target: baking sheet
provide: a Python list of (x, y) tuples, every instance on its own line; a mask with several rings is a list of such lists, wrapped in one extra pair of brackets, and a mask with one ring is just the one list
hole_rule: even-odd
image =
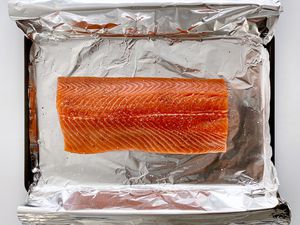
[[(165, 185), (171, 190), (175, 188), (166, 184), (190, 185), (197, 184), (197, 189), (213, 190), (215, 184), (217, 190), (222, 189), (217, 185), (236, 184), (240, 194), (241, 208), (235, 207), (231, 210), (244, 210), (243, 199), (250, 195), (257, 192), (267, 196), (270, 201), (266, 201), (267, 207), (274, 207), (277, 203), (276, 198), (277, 182), (273, 166), (270, 161), (271, 151), (269, 144), (268, 119), (269, 111), (268, 107), (269, 99), (269, 66), (268, 53), (264, 47), (255, 43), (245, 43), (239, 39), (217, 40), (180, 40), (175, 42), (169, 39), (137, 39), (86, 38), (66, 40), (59, 44), (55, 41), (47, 41), (34, 44), (31, 52), (32, 60), (32, 72), (35, 79), (37, 90), (37, 115), (39, 123), (39, 140), (40, 158), (39, 171), (42, 176), (39, 181), (38, 186), (33, 189), (27, 205), (39, 206), (40, 202), (35, 195), (40, 196), (44, 189), (48, 191), (49, 187), (67, 189), (70, 196), (83, 186), (95, 188), (100, 191), (104, 188), (113, 184), (130, 192), (132, 186), (128, 190), (128, 185), (143, 185), (148, 184), (157, 185), (158, 190)], [(134, 151), (116, 151), (93, 155), (82, 155), (69, 153), (64, 151), (63, 138), (56, 109), (56, 87), (57, 77), (62, 76), (103, 76), (110, 77), (137, 76), (223, 78), (230, 84), (230, 99), (228, 148), (226, 154), (184, 155), (167, 155)], [(228, 205), (223, 206), (219, 204), (208, 211), (225, 211)], [(248, 207), (258, 209), (260, 204), (254, 201)], [(230, 193), (231, 188), (220, 195), (224, 197)], [(43, 204), (53, 205), (51, 198), (45, 198), (50, 200), (49, 204), (42, 200)], [(212, 191), (209, 196), (219, 195)], [(190, 187), (184, 186), (177, 188), (185, 189)], [(231, 196), (238, 196), (234, 191)]]
[[(30, 214), (33, 206), (51, 212), (74, 212), (89, 213), (96, 207), (98, 215), (127, 213), (166, 214), (171, 211), (164, 208), (166, 204), (175, 205), (172, 213), (187, 214), (198, 214), (245, 211), (272, 208), (278, 204), (277, 194), (278, 184), (276, 172), (271, 161), (270, 133), (268, 124), (270, 95), (269, 78), (269, 56), (263, 45), (272, 38), (274, 26), (281, 8), (277, 1), (257, 1), (253, 4), (238, 4), (219, 1), (217, 5), (210, 2), (186, 5), (176, 2), (170, 6), (161, 8), (159, 4), (144, 5), (128, 8), (126, 4), (119, 8), (98, 4), (83, 5), (71, 1), (69, 5), (62, 2), (31, 2), (21, 1), (16, 5), (13, 0), (10, 5), (11, 16), (17, 20), (18, 25), (33, 42), (30, 54), (30, 79), (35, 89), (37, 98), (38, 143), (40, 159), (38, 166), (34, 168), (36, 177), (25, 206), (19, 209)], [(224, 78), (230, 86), (230, 99), (228, 151), (224, 154), (188, 155), (166, 155), (133, 151), (111, 152), (94, 155), (77, 155), (63, 151), (63, 139), (60, 129), (55, 105), (56, 87), (56, 79), (60, 76), (135, 77), (175, 77)], [(122, 203), (116, 208), (107, 204), (103, 207), (102, 194), (107, 192), (112, 200), (122, 196)], [(31, 10), (46, 6), (44, 11), (38, 18)], [(140, 209), (124, 202), (136, 198)], [(88, 199), (92, 205), (83, 204)]]

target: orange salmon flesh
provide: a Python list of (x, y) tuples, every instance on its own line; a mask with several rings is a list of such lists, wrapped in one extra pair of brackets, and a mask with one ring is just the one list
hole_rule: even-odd
[(223, 79), (200, 79), (170, 78), (108, 78), (86, 77), (59, 77), (57, 92), (57, 109), (64, 140), (65, 151), (82, 154), (101, 153), (114, 150), (138, 150), (155, 153), (174, 154), (197, 154), (225, 152), (228, 133), (228, 89), (226, 83)]

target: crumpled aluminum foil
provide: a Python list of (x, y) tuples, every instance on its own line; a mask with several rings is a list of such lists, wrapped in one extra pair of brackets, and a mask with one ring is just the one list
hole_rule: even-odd
[[(243, 5), (241, 0), (239, 4), (233, 3), (230, 5), (221, 5), (222, 1), (211, 5), (207, 4), (180, 6), (161, 7), (157, 6), (148, 7), (144, 8), (140, 7), (128, 8), (110, 8), (99, 6), (88, 8), (84, 11), (79, 9), (87, 4), (72, 3), (79, 6), (66, 11), (62, 10), (66, 7), (61, 1), (41, 1), (34, 2), (30, 1), (19, 1), (10, 3), (10, 11), (12, 18), (16, 19), (20, 28), (24, 31), (27, 36), (37, 41), (41, 39), (52, 39), (56, 40), (74, 38), (82, 36), (137, 37), (143, 36), (152, 37), (164, 36), (175, 37), (197, 37), (198, 39), (210, 37), (215, 38), (224, 36), (233, 37), (246, 37), (259, 40), (266, 44), (273, 37), (274, 25), (278, 18), (281, 9), (278, 3), (271, 5)], [(43, 14), (45, 7), (48, 13)], [(61, 11), (56, 9), (61, 7)], [(53, 8), (50, 6), (54, 4)]]
[[(30, 76), (31, 110), (31, 118), (36, 118), (39, 123), (30, 127), (32, 134), (38, 134), (31, 138), (32, 153), (36, 154), (37, 146), (39, 150), (39, 161), (33, 169), (36, 175), (25, 205), (19, 208), (19, 216), (24, 223), (65, 224), (68, 219), (74, 224), (124, 224), (119, 215), (134, 215), (133, 220), (127, 218), (129, 224), (152, 224), (160, 218), (148, 220), (141, 215), (162, 215), (173, 214), (177, 218), (189, 214), (192, 220), (186, 224), (205, 220), (202, 214), (237, 212), (270, 209), (279, 204), (277, 196), (278, 184), (276, 172), (271, 161), (270, 137), (268, 124), (270, 91), (269, 82), (269, 56), (264, 46), (273, 36), (274, 25), (279, 15), (281, 8), (279, 2), (270, 0), (248, 1), (196, 1), (183, 2), (179, 1), (120, 1), (118, 6), (105, 1), (72, 1), (16, 0), (9, 3), (10, 15), (33, 43), (31, 50), (29, 70)], [(117, 151), (91, 155), (81, 155), (65, 152), (56, 107), (56, 84), (58, 76), (132, 77), (136, 76), (151, 77), (181, 77), (222, 78), (226, 80), (230, 88), (230, 98), (228, 150), (222, 154), (188, 155), (170, 155), (130, 151)], [(274, 219), (274, 224), (288, 224), (288, 215), (282, 223)], [(166, 221), (161, 217), (166, 224), (175, 224), (173, 219)], [(35, 103), (36, 110), (32, 110)]]
[(210, 225), (286, 225), (290, 224), (290, 211), (286, 203), (280, 202), (275, 208), (256, 211), (251, 211), (236, 213), (224, 213), (199, 215), (191, 215), (187, 214), (183, 215), (142, 215), (144, 214), (136, 215), (121, 214), (119, 215), (104, 215), (100, 217), (98, 216), (98, 212), (90, 210), (88, 213), (78, 212), (74, 213), (68, 212), (52, 212), (39, 210), (34, 208), (29, 213), (26, 208), (20, 207), (19, 210), (19, 219), (27, 224), (69, 224), (80, 225), (84, 224), (93, 225), (103, 224), (116, 225), (136, 225), (145, 224), (154, 225), (158, 224), (171, 225), (191, 225), (193, 224)]

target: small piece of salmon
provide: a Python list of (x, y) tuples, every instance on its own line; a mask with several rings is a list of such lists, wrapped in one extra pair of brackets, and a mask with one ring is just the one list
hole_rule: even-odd
[(172, 78), (107, 78), (85, 77), (58, 77), (57, 108), (64, 139), (66, 151), (82, 154), (95, 153), (100, 153), (115, 150), (138, 150), (150, 152), (172, 154), (192, 154), (215, 153), (226, 151), (226, 147), (228, 131), (228, 90), (224, 79), (194, 79)]

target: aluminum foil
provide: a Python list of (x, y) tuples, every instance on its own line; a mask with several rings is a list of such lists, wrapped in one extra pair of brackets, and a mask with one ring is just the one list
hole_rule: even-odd
[[(268, 126), (270, 93), (269, 80), (269, 55), (263, 45), (272, 38), (274, 26), (281, 9), (279, 2), (270, 0), (250, 1), (190, 1), (186, 2), (176, 1), (120, 1), (118, 5), (103, 1), (99, 2), (23, 0), (10, 1), (9, 7), (12, 18), (17, 20), (18, 25), (33, 42), (30, 54), (30, 91), (32, 98), (30, 103), (32, 123), (30, 127), (32, 136), (30, 140), (33, 154), (39, 149), (39, 160), (33, 168), (36, 175), (25, 205), (19, 208), (19, 216), (24, 223), (65, 224), (68, 219), (72, 220), (72, 224), (124, 224), (123, 218), (130, 224), (152, 224), (159, 221), (175, 225), (174, 219), (181, 215), (191, 215), (191, 222), (187, 219), (186, 224), (204, 221), (205, 217), (199, 220), (199, 215), (215, 213), (239, 212), (274, 208), (279, 202), (277, 196), (278, 184), (276, 172), (271, 161), (270, 135)], [(56, 84), (58, 76), (135, 77), (173, 77), (224, 78), (230, 87), (229, 108), (229, 133), (226, 153), (198, 155), (171, 155), (133, 151), (116, 151), (92, 155), (81, 155), (65, 152), (56, 107)], [(172, 214), (177, 216), (166, 220), (159, 216), (155, 220), (141, 215), (162, 215)], [(131, 219), (119, 217), (121, 215), (133, 215)], [(273, 220), (277, 224), (288, 224), (280, 222)]]
[(9, 13), (11, 18), (17, 21), (18, 25), (30, 39), (37, 41), (43, 39), (61, 40), (85, 36), (132, 37), (139, 37), (143, 36), (150, 37), (166, 36), (173, 37), (182, 37), (186, 38), (191, 37), (201, 38), (244, 37), (268, 44), (274, 33), (274, 26), (282, 9), (279, 0), (241, 0), (237, 1), (229, 0), (162, 0), (135, 0), (131, 1), (125, 0), (118, 0), (114, 1), (106, 0), (88, 0), (84, 1), (80, 0), (9, 0)]
[(27, 224), (69, 224), (80, 225), (84, 224), (93, 225), (103, 224), (116, 225), (136, 225), (145, 224), (154, 225), (158, 224), (171, 225), (190, 225), (194, 224), (209, 225), (240, 225), (244, 224), (251, 225), (286, 225), (290, 224), (290, 211), (285, 202), (280, 202), (275, 208), (256, 211), (252, 211), (237, 213), (227, 213), (199, 215), (141, 215), (104, 215), (99, 217), (95, 211), (90, 211), (87, 213), (78, 212), (74, 213), (65, 212), (61, 213), (57, 212), (52, 212), (34, 209), (29, 212), (21, 206), (18, 213), (21, 221)]

